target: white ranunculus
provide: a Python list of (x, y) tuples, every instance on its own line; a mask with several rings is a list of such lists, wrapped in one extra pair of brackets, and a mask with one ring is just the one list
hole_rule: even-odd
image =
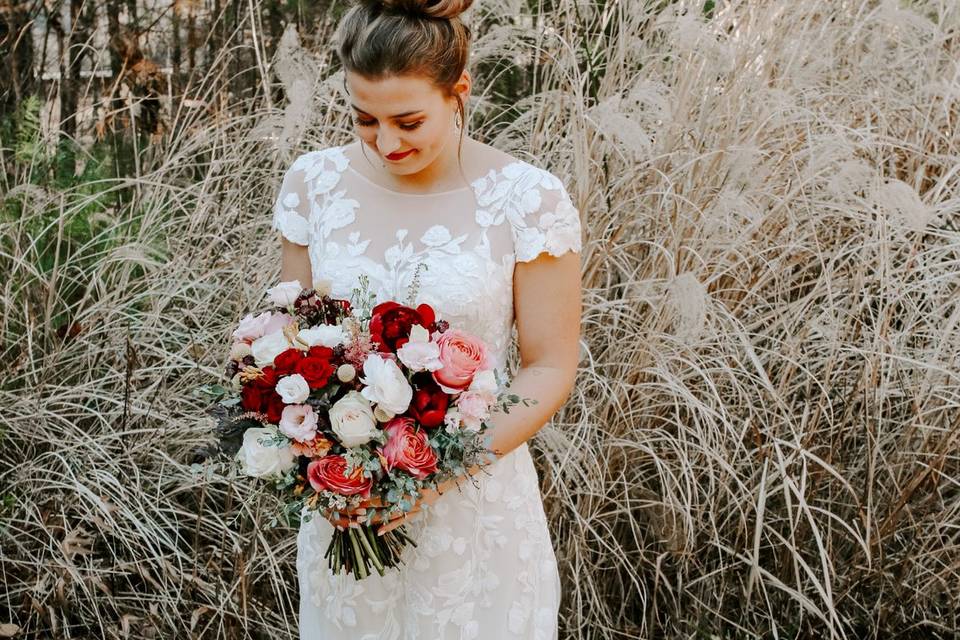
[(303, 376), (297, 373), (285, 376), (278, 381), (276, 385), (276, 390), (285, 404), (300, 404), (306, 401), (310, 393), (309, 385)]
[(397, 355), (401, 362), (412, 371), (436, 371), (444, 366), (439, 357), (440, 353), (439, 345), (431, 341), (429, 331), (418, 324), (411, 326), (410, 339), (397, 351)]
[(267, 289), (267, 293), (272, 303), (279, 307), (286, 307), (294, 302), (302, 291), (302, 287), (298, 279), (293, 279), (295, 280), (282, 282), (271, 288)]
[(369, 402), (359, 391), (351, 390), (333, 405), (329, 411), (329, 417), (332, 429), (343, 445), (348, 448), (365, 444), (372, 438), (377, 435), (377, 424)]
[(251, 345), (251, 351), (257, 367), (262, 367), (273, 364), (275, 358), (281, 353), (291, 348), (291, 345), (282, 331), (275, 331), (255, 340)]
[(248, 428), (244, 433), (242, 446), (237, 455), (238, 460), (242, 463), (242, 473), (249, 476), (261, 477), (280, 475), (296, 465), (296, 457), (289, 446), (266, 446), (259, 443), (259, 439), (272, 437), (273, 432), (266, 428)]
[(311, 406), (303, 404), (301, 405), (288, 405), (283, 409), (278, 426), (281, 433), (294, 440), (301, 442), (306, 442), (311, 440), (317, 435), (318, 417)]
[(366, 377), (361, 377), (360, 381), (366, 386), (361, 390), (362, 395), (368, 400), (382, 406), (385, 410), (396, 414), (400, 414), (407, 410), (412, 399), (413, 391), (403, 372), (393, 360), (383, 358), (376, 353), (372, 353), (364, 359), (363, 370)]
[(318, 345), (332, 348), (345, 342), (346, 335), (342, 327), (338, 325), (320, 325), (312, 328), (302, 329), (298, 332), (297, 338), (309, 347), (317, 346)]

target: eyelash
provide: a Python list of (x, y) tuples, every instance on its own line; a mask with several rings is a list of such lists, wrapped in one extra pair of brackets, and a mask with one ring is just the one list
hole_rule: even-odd
[[(410, 124), (399, 124), (400, 128), (405, 130), (412, 131), (422, 125), (422, 121), (418, 121), (418, 122)], [(354, 122), (359, 126), (372, 126), (376, 121), (364, 121), (358, 118), (354, 118)]]

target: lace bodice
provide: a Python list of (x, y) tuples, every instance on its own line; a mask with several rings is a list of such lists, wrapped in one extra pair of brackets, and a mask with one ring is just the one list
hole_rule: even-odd
[(331, 281), (333, 297), (348, 298), (361, 273), (367, 274), (378, 301), (390, 298), (404, 303), (419, 267), (419, 285), (415, 302), (431, 304), (443, 319), (484, 339), (495, 355), (498, 369), (505, 372), (507, 351), (513, 332), (513, 267), (517, 261), (531, 261), (544, 252), (556, 256), (581, 249), (580, 217), (561, 181), (552, 173), (517, 159), (474, 180), (468, 187), (430, 194), (406, 194), (377, 185), (352, 167), (342, 145), (305, 153), (296, 158), (285, 174), (274, 208), (273, 225), (290, 241), (308, 247), (313, 279)]

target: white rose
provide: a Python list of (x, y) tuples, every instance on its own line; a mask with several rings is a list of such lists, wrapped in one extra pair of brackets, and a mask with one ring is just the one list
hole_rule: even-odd
[(281, 353), (291, 348), (291, 345), (282, 331), (275, 331), (255, 340), (251, 345), (251, 352), (254, 357), (257, 368), (273, 364), (275, 358)]
[(397, 355), (401, 362), (407, 366), (411, 371), (438, 370), (444, 366), (439, 357), (440, 353), (439, 345), (431, 341), (429, 332), (419, 324), (415, 324), (411, 328), (409, 340), (397, 351)]
[(279, 430), (285, 435), (294, 440), (305, 442), (312, 440), (316, 435), (318, 423), (318, 417), (310, 405), (289, 405), (283, 408), (279, 425)]
[(242, 473), (255, 477), (263, 477), (282, 474), (296, 465), (296, 457), (289, 446), (266, 446), (259, 443), (259, 439), (273, 437), (273, 432), (266, 428), (248, 428), (244, 433), (242, 446), (237, 455), (238, 460), (242, 463)]
[(279, 307), (286, 307), (294, 302), (301, 292), (302, 288), (298, 280), (295, 280), (283, 282), (271, 288), (267, 289), (267, 293), (272, 303)]
[(297, 338), (309, 347), (317, 346), (318, 345), (332, 348), (345, 342), (346, 335), (342, 327), (338, 325), (320, 325), (312, 328), (302, 329), (297, 333)]
[(365, 386), (360, 393), (368, 400), (382, 406), (385, 410), (396, 414), (400, 414), (407, 410), (412, 399), (413, 391), (403, 372), (392, 359), (385, 359), (373, 352), (364, 360), (363, 369), (365, 376), (359, 379)]
[(280, 379), (276, 385), (276, 390), (286, 404), (299, 404), (305, 402), (309, 396), (310, 390), (308, 383), (301, 374), (291, 374)]
[(332, 429), (346, 448), (365, 444), (376, 435), (378, 430), (375, 418), (369, 402), (357, 391), (351, 390), (333, 405), (328, 412)]

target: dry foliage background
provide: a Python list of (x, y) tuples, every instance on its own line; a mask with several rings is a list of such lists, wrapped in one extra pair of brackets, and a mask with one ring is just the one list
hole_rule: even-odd
[[(584, 316), (580, 383), (567, 405), (533, 441), (563, 580), (562, 638), (782, 638), (955, 637), (960, 626), (960, 244), (960, 5), (953, 0), (842, 0), (709, 2), (480, 0), (471, 15), (476, 33), (471, 134), (562, 176), (584, 217)], [(295, 530), (263, 528), (273, 511), (272, 498), (214, 468), (191, 468), (192, 456), (212, 425), (194, 388), (222, 374), (231, 329), (279, 275), (279, 240), (268, 225), (280, 174), (297, 153), (352, 138), (340, 76), (326, 42), (337, 12), (299, 26), (313, 44), (306, 47), (291, 24), (269, 48), (256, 39), (259, 22), (235, 14), (237, 32), (169, 109), (165, 130), (129, 156), (123, 174), (89, 176), (103, 157), (79, 150), (64, 182), (41, 134), (37, 103), (24, 99), (14, 124), (3, 128), (3, 216), (0, 220), (3, 374), (0, 381), (0, 638), (296, 638)], [(251, 91), (223, 94), (223, 77), (237, 59), (250, 60)]]

